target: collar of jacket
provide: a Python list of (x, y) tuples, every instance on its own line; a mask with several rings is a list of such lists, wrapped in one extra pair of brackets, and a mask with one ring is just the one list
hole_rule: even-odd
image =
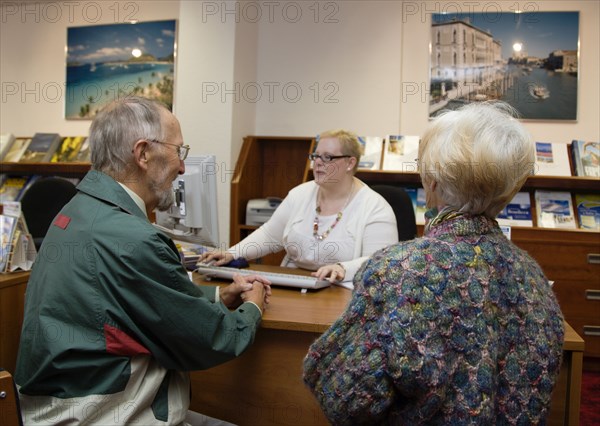
[(95, 170), (90, 170), (84, 177), (77, 187), (78, 190), (92, 197), (114, 205), (120, 208), (126, 212), (144, 219), (148, 220), (144, 212), (142, 212), (134, 201), (120, 185), (110, 176), (102, 172)]

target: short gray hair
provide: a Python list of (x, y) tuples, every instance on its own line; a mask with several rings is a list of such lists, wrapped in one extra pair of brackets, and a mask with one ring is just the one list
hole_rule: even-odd
[(164, 133), (162, 126), (161, 110), (167, 110), (162, 104), (149, 99), (133, 96), (129, 96), (111, 102), (98, 113), (91, 124), (89, 138), (92, 168), (106, 173), (114, 177), (126, 171), (131, 165), (133, 157), (132, 151), (135, 143), (140, 139), (157, 140), (163, 141)]
[(353, 169), (354, 174), (357, 170), (361, 155), (361, 146), (357, 135), (350, 131), (342, 129), (336, 129), (323, 132), (319, 134), (318, 138), (337, 138), (340, 143), (340, 148), (343, 155), (347, 155), (356, 158), (356, 163)]
[(506, 103), (500, 102), (471, 103), (458, 110), (443, 112), (431, 122), (422, 139), (419, 148), (419, 170), (423, 185), (429, 185), (432, 181), (436, 182), (439, 196), (449, 206), (466, 213), (482, 214), (494, 219), (514, 196), (533, 172), (535, 163), (535, 143), (524, 127), (516, 118), (516, 111)]

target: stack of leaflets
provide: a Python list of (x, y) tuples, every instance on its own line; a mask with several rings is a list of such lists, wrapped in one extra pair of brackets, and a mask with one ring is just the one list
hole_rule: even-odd
[(500, 226), (517, 226), (532, 227), (533, 225), (531, 205), (530, 194), (527, 192), (518, 192), (502, 211), (495, 217)]
[(419, 142), (420, 140), (418, 136), (390, 135), (385, 139), (383, 158), (383, 170), (406, 172), (417, 172), (417, 163)]
[(423, 188), (415, 188), (409, 187), (404, 189), (411, 199), (415, 215), (416, 225), (425, 225), (425, 213), (427, 210), (426, 203), (426, 199), (425, 192)]
[(576, 211), (577, 209), (579, 228), (596, 231), (600, 231), (600, 194), (575, 194)]
[(540, 227), (555, 228), (576, 229), (574, 211), (572, 201), (571, 193), (558, 191), (549, 191), (535, 190), (535, 198), (537, 214), (537, 225)]
[(535, 175), (550, 176), (572, 176), (569, 160), (568, 145), (563, 143), (536, 142), (536, 152)]
[(198, 262), (201, 254), (210, 249), (202, 245), (181, 241), (177, 240), (179, 241), (175, 241), (177, 247), (179, 251), (182, 262), (187, 269), (192, 271), (196, 269), (196, 265)]
[(14, 175), (16, 176), (8, 175), (3, 175), (0, 179), (0, 204), (2, 204), (13, 201), (19, 201), (23, 195), (32, 183), (40, 177), (37, 175), (30, 176)]
[(28, 147), (31, 142), (31, 138), (16, 138), (7, 150), (2, 161), (7, 162), (18, 162), (24, 154)]
[(380, 137), (371, 137), (359, 136), (358, 140), (361, 146), (361, 156), (359, 162), (358, 168), (362, 170), (381, 170), (381, 160), (384, 140)]
[(593, 177), (600, 177), (600, 143), (580, 140), (573, 140), (571, 146), (575, 174), (576, 176)]
[(9, 133), (4, 133), (0, 134), (0, 161), (4, 161), (4, 158), (12, 146), (15, 140), (15, 136), (13, 134)]
[(70, 162), (77, 161), (80, 150), (84, 143), (86, 138), (82, 136), (78, 136), (76, 137), (67, 137), (63, 138), (60, 145), (53, 155), (50, 161), (53, 162)]
[(27, 271), (30, 270), (37, 254), (33, 239), (28, 230), (19, 202), (8, 202), (3, 205), (3, 214), (0, 215), (0, 272), (4, 273), (19, 270)]
[(55, 133), (35, 133), (27, 148), (19, 160), (19, 162), (25, 162), (29, 163), (36, 162), (49, 162), (60, 144), (61, 138), (59, 134)]

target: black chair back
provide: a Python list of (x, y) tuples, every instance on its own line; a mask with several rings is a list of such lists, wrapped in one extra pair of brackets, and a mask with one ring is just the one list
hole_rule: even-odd
[(414, 210), (411, 198), (402, 187), (390, 185), (374, 185), (370, 187), (378, 193), (389, 203), (393, 210), (397, 221), (399, 241), (404, 241), (414, 239), (417, 235), (417, 228)]
[(31, 184), (21, 198), (21, 208), (30, 233), (33, 237), (36, 248), (38, 251), (42, 241), (55, 217), (66, 203), (68, 203), (77, 191), (75, 185), (71, 182), (65, 179), (57, 177), (41, 177)]

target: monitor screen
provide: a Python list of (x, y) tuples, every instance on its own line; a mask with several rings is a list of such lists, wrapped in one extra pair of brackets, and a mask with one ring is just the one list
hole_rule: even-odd
[(188, 157), (185, 161), (185, 173), (177, 177), (173, 182), (173, 188), (175, 195), (175, 201), (169, 210), (162, 212), (156, 211), (156, 226), (174, 239), (216, 248), (219, 244), (218, 219), (218, 212), (216, 183), (217, 175), (216, 160), (214, 155), (204, 155), (206, 156)]

